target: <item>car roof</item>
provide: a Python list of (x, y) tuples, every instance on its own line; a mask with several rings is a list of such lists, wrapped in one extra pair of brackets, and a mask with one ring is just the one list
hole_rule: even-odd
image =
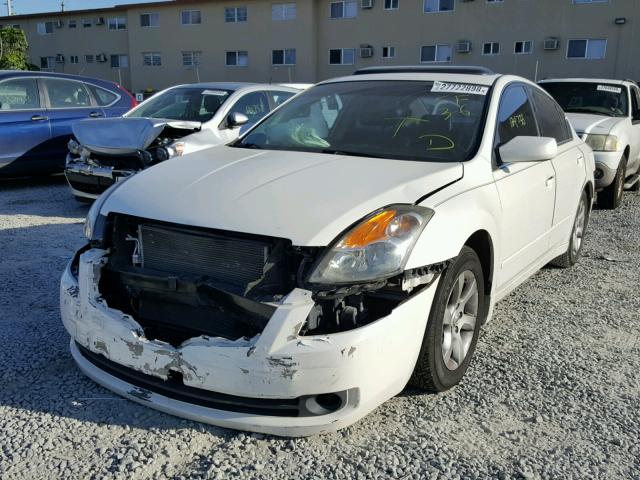
[(627, 80), (597, 78), (550, 78), (541, 80), (537, 83), (566, 83), (570, 82), (575, 83), (589, 83), (612, 84), (621, 85), (625, 84), (636, 83), (635, 82)]
[(0, 79), (14, 77), (46, 77), (81, 80), (92, 83), (103, 82), (115, 85), (115, 82), (94, 77), (54, 72), (38, 71), (5, 70), (0, 70)]
[(202, 82), (198, 83), (176, 85), (169, 88), (199, 88), (214, 89), (236, 91), (247, 88), (262, 88), (267, 87), (282, 88), (285, 90), (297, 91), (301, 89), (282, 86), (278, 84), (264, 84), (248, 82)]
[(473, 84), (487, 86), (491, 86), (503, 75), (497, 74), (464, 74), (440, 72), (429, 73), (417, 72), (379, 73), (367, 73), (363, 72), (355, 75), (340, 77), (321, 82), (321, 84), (350, 81), (385, 80), (408, 81), (441, 81), (445, 82)]

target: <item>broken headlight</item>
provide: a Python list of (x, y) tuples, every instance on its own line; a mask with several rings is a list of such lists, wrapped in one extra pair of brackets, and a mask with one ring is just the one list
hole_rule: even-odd
[(432, 209), (410, 205), (392, 205), (368, 215), (334, 243), (323, 256), (310, 275), (309, 282), (319, 284), (339, 284), (367, 282), (389, 277), (402, 273), (410, 253), (417, 240), (434, 213)]

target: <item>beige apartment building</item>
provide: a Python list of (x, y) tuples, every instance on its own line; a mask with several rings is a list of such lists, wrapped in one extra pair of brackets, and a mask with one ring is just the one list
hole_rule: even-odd
[(131, 90), (157, 89), (180, 83), (203, 81), (313, 82), (332, 77), (349, 74), (357, 68), (380, 65), (435, 64), (482, 65), (502, 73), (514, 73), (533, 79), (551, 77), (580, 76), (640, 79), (640, 0), (178, 0), (118, 6), (111, 8), (0, 17), (0, 26), (20, 26), (29, 40), (31, 61), (44, 69), (99, 77), (118, 81)]

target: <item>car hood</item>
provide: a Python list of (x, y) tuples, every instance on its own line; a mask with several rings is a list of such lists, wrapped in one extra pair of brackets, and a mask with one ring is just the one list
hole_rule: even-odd
[(611, 117), (592, 114), (572, 113), (567, 113), (566, 115), (575, 130), (580, 134), (584, 133), (603, 134), (608, 134), (614, 126), (615, 126), (625, 119), (622, 117)]
[(151, 144), (161, 133), (165, 128), (169, 127), (173, 129), (184, 130), (186, 135), (200, 129), (202, 123), (162, 119), (123, 117), (116, 118), (92, 119), (79, 121), (73, 125), (73, 133), (75, 137), (82, 146), (93, 152), (105, 154), (119, 155), (147, 149)]
[(437, 163), (379, 159), (337, 155), (281, 151), (252, 150), (228, 147), (216, 147), (161, 163), (130, 178), (107, 199), (101, 210), (102, 215), (114, 212), (180, 224), (285, 238), (300, 246), (325, 246), (350, 225), (377, 209), (395, 203), (413, 203), (426, 194), (462, 178), (463, 168), (462, 163)]

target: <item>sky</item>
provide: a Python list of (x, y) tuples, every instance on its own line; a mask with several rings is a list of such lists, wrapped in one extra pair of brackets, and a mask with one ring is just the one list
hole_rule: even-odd
[[(14, 12), (16, 14), (23, 14), (44, 12), (59, 11), (61, 7), (61, 0), (12, 0)], [(148, 2), (153, 0), (64, 0), (65, 6), (65, 10), (91, 9), (95, 8), (110, 7), (117, 4), (138, 3)], [(7, 16), (7, 0), (0, 0), (0, 16)]]

